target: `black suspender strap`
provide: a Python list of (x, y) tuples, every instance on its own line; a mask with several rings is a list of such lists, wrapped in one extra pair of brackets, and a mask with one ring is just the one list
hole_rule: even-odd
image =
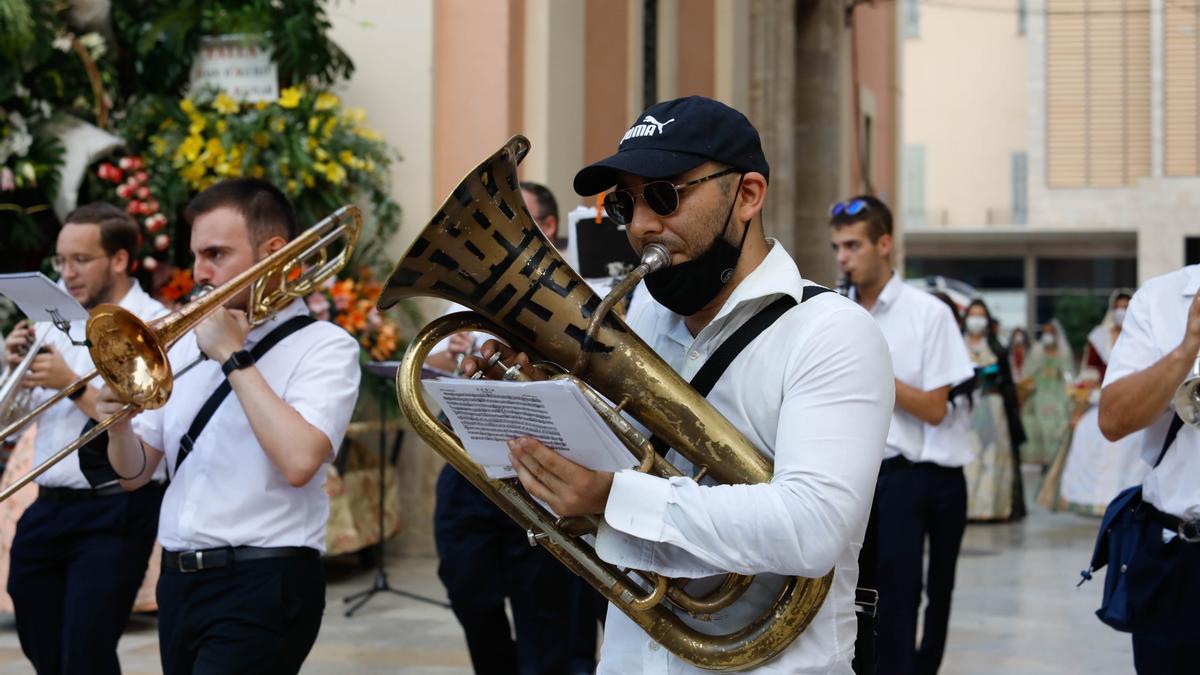
[[(226, 378), (203, 404), (186, 433), (180, 440), (180, 446), (173, 475), (177, 475), (181, 465), (194, 447), (194, 443), (211, 418), (231, 391), (231, 385)], [(317, 321), (309, 315), (301, 315), (290, 318), (272, 330), (250, 350), (256, 361), (260, 360), (270, 349), (285, 338)]]
[[(785, 313), (798, 304), (794, 298), (785, 294), (761, 310), (742, 325), (726, 340), (717, 348), (691, 380), (690, 384), (702, 396), (706, 397), (736, 357), (757, 337)], [(815, 285), (804, 287), (800, 303), (826, 292), (831, 292), (830, 289)], [(650, 441), (660, 455), (665, 455), (669, 448), (664, 440), (654, 435)]]

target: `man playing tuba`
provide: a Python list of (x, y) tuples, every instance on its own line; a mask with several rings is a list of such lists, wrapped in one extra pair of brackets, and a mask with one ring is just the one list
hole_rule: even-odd
[[(693, 580), (698, 591), (717, 585), (727, 572), (758, 576), (741, 599), (706, 622), (705, 631), (733, 632), (761, 615), (775, 598), (784, 576), (819, 578), (834, 570), (833, 586), (810, 626), (791, 645), (755, 673), (850, 672), (856, 629), (854, 596), (860, 547), (893, 406), (893, 377), (886, 344), (870, 316), (851, 302), (804, 279), (781, 244), (765, 237), (761, 216), (770, 172), (756, 130), (742, 114), (714, 100), (692, 97), (656, 104), (639, 116), (613, 155), (581, 170), (575, 177), (576, 192), (589, 196), (616, 187), (604, 200), (609, 216), (625, 226), (635, 251), (657, 242), (671, 252), (672, 266), (645, 278), (652, 301), (633, 308), (627, 322), (678, 374), (690, 380), (732, 334), (770, 305), (791, 305), (736, 356), (708, 395), (708, 401), (775, 464), (771, 482), (751, 485), (713, 485), (708, 479), (694, 480), (695, 469), (673, 451), (667, 455), (686, 475), (668, 479), (632, 471), (613, 473), (587, 470), (528, 437), (511, 440), (511, 460), (524, 487), (562, 515), (602, 515), (595, 548), (602, 559), (615, 565)], [(621, 612), (610, 607), (599, 669), (603, 674), (704, 672), (663, 648)], [(492, 341), (462, 367), (467, 375), (477, 372), (496, 351), (530, 371), (528, 359)]]

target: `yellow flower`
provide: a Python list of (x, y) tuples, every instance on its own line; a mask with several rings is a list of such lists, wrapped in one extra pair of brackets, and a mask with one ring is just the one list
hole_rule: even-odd
[(306, 151), (312, 153), (319, 145), (316, 139), (309, 135), (306, 139)]
[(185, 98), (180, 101), (180, 109), (186, 113), (190, 116), (195, 113), (195, 108), (193, 103), (190, 98)]
[(223, 176), (229, 175), (231, 171), (231, 165), (226, 162), (220, 162), (215, 165), (213, 169), (215, 174)]
[(328, 139), (337, 125), (337, 118), (333, 117), (330, 117), (323, 126), (322, 131), (322, 137)]
[(295, 194), (297, 191), (297, 182), (293, 179), (288, 179), (286, 184), (287, 186), (287, 190), (289, 194)]
[(369, 158), (365, 160), (364, 168), (368, 172), (374, 173), (376, 167), (376, 163), (371, 159)]
[(204, 146), (203, 137), (196, 135), (191, 135), (179, 146), (178, 154), (185, 158), (189, 162), (195, 162)]
[(341, 163), (355, 168), (361, 162), (348, 150), (344, 150), (339, 153), (338, 158)]
[(359, 107), (349, 108), (344, 111), (344, 115), (351, 125), (357, 126), (363, 124), (366, 119), (366, 113), (364, 109)]
[(314, 117), (309, 118), (307, 126), (310, 134), (316, 133), (320, 122), (318, 117), (314, 116)]
[(199, 163), (192, 163), (187, 166), (182, 173), (184, 180), (194, 186), (199, 186), (205, 173), (205, 167)]
[(225, 120), (217, 120), (215, 127), (217, 132), (223, 134), (228, 130), (228, 126)]
[(189, 134), (197, 135), (201, 133), (205, 130), (207, 122), (203, 117), (196, 116), (191, 118), (191, 123), (189, 126)]
[(161, 137), (156, 136), (151, 138), (152, 147), (156, 156), (161, 157), (165, 154), (167, 144), (165, 140)]
[(340, 184), (346, 179), (346, 172), (342, 166), (336, 163), (330, 162), (325, 169), (325, 175), (328, 180), (335, 185)]
[(286, 177), (290, 177), (292, 174), (290, 164), (286, 161), (282, 161), (279, 165), (279, 169), (282, 176)]
[(361, 127), (355, 129), (355, 134), (364, 139), (372, 141), (377, 141), (382, 140), (382, 136), (369, 128)]
[(323, 148), (318, 145), (315, 149), (315, 156), (318, 161), (325, 161), (329, 159), (329, 153)]
[(255, 108), (260, 111), (264, 110), (268, 107), (269, 103), (268, 101), (259, 101), (255, 103)]
[(238, 102), (222, 91), (218, 95), (214, 101), (213, 106), (219, 113), (226, 114), (235, 114), (240, 111)]
[(259, 165), (255, 165), (250, 168), (250, 175), (255, 178), (261, 178), (265, 175), (265, 171), (263, 167)]
[(225, 150), (218, 138), (209, 138), (205, 146), (206, 153), (215, 157), (224, 157), (225, 153)]
[(328, 92), (321, 92), (317, 97), (313, 108), (318, 111), (322, 111), (331, 109), (337, 106), (340, 102), (338, 98), (335, 94)]
[(283, 133), (286, 127), (286, 121), (281, 117), (272, 117), (269, 127), (275, 133)]
[(270, 142), (270, 137), (265, 132), (259, 131), (254, 134), (253, 141), (257, 147), (264, 149), (268, 147)]
[(281, 107), (289, 109), (297, 108), (304, 93), (303, 87), (289, 87), (281, 91), (278, 102)]
[(312, 188), (315, 184), (315, 180), (313, 176), (306, 171), (301, 173), (301, 179), (306, 188)]

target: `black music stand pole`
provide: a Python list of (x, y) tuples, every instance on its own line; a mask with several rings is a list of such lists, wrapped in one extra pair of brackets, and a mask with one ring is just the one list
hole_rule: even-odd
[[(417, 594), (390, 586), (384, 564), (384, 553), (385, 535), (384, 512), (386, 480), (385, 468), (387, 459), (386, 449), (386, 398), (380, 395), (379, 468), (379, 509), (378, 513), (379, 539), (376, 545), (376, 575), (372, 586), (364, 590), (345, 597), (343, 603), (355, 603), (344, 612), (345, 616), (350, 617), (377, 593), (390, 593), (449, 609), (449, 604)], [(365, 368), (373, 374), (389, 380), (394, 380), (399, 362), (369, 362)], [(398, 433), (393, 448), (393, 455), (398, 454), (401, 437)]]

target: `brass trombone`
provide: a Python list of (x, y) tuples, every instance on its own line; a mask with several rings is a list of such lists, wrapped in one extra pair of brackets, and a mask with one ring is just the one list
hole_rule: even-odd
[[(112, 303), (94, 307), (86, 324), (87, 343), (95, 368), (0, 431), (0, 439), (11, 436), (67, 396), (79, 390), (98, 374), (126, 405), (0, 492), (1, 503), (42, 473), (138, 409), (157, 409), (166, 403), (172, 391), (173, 380), (200, 361), (193, 361), (174, 375), (166, 354), (170, 347), (214, 311), (249, 288), (248, 318), (252, 326), (262, 323), (296, 299), (309, 294), (349, 262), (361, 230), (362, 215), (356, 205), (343, 206), (276, 251), (221, 286), (206, 293), (174, 313), (147, 324), (128, 311)], [(332, 249), (340, 240), (343, 246), (333, 254)]]

